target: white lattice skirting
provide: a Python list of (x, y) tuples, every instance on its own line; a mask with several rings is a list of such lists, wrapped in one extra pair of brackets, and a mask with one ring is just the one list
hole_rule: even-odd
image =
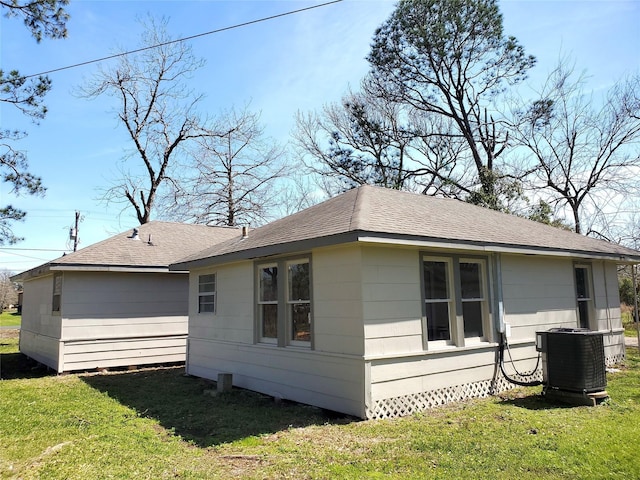
[[(461, 385), (451, 386), (419, 393), (384, 399), (376, 401), (366, 410), (366, 419), (379, 419), (401, 417), (425, 410), (433, 407), (453, 402), (474, 398), (482, 398), (518, 387), (507, 380), (500, 373), (495, 380), (485, 380)], [(542, 380), (542, 371), (540, 367), (532, 376), (523, 377), (516, 375), (511, 376), (517, 381), (526, 381)], [(607, 357), (604, 362), (608, 367), (621, 363), (624, 359), (624, 353)]]
[(607, 367), (611, 367), (612, 366), (621, 364), (625, 359), (625, 354), (622, 352), (619, 353), (611, 355), (605, 357), (605, 363)]

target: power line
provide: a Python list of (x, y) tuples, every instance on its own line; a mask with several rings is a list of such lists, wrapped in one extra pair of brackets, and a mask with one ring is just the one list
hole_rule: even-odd
[(38, 73), (20, 77), (25, 79), (49, 74), (78, 67), (100, 62), (160, 47), (166, 46), (172, 44), (192, 40), (201, 37), (219, 33), (279, 18), (338, 3), (344, 0), (332, 0), (332, 1), (282, 13), (249, 21), (186, 37), (161, 43), (108, 56), (96, 59), (78, 63), (63, 67), (53, 69)]
[[(9, 255), (16, 256), (22, 258), (30, 259), (31, 260), (44, 261), (47, 260), (42, 258), (19, 254), (11, 252), (4, 252)], [(23, 262), (15, 262), (15, 260), (13, 261), (1, 262), (4, 263), (25, 263)], [(62, 250), (57, 250), (58, 253)]]

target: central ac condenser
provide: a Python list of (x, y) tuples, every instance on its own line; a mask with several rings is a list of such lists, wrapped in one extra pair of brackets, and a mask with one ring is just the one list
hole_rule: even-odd
[(548, 389), (585, 394), (604, 391), (606, 387), (606, 369), (604, 353), (603, 333), (584, 329), (559, 328), (536, 333), (536, 349), (542, 353), (543, 381), (546, 391)]

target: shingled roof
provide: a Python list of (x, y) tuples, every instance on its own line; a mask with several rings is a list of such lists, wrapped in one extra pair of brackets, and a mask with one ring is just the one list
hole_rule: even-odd
[(170, 264), (186, 256), (190, 255), (241, 234), (239, 229), (235, 228), (153, 221), (135, 228), (138, 237), (133, 239), (134, 228), (56, 259), (14, 277), (19, 280), (45, 274), (49, 271), (79, 270), (92, 271), (167, 271)]
[(372, 186), (361, 186), (324, 202), (250, 231), (247, 238), (237, 237), (186, 257), (169, 268), (174, 269), (186, 269), (235, 260), (295, 252), (319, 246), (361, 241), (370, 241), (493, 251), (520, 251), (524, 253), (557, 254), (588, 258), (611, 258), (621, 262), (640, 261), (640, 252), (634, 250), (511, 215), (472, 205), (458, 200), (438, 198)]

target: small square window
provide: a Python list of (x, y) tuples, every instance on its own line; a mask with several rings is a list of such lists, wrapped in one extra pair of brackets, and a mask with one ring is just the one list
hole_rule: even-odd
[(199, 278), (198, 303), (198, 313), (215, 313), (216, 289), (216, 274), (200, 275)]

